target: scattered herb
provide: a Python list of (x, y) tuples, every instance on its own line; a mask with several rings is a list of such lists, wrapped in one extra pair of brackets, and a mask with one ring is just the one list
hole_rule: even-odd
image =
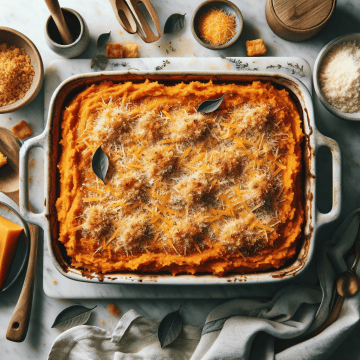
[(97, 47), (100, 47), (106, 45), (108, 42), (110, 37), (111, 31), (108, 33), (104, 33), (99, 36), (97, 40)]
[(129, 64), (125, 62), (121, 62), (123, 63), (112, 63), (110, 64), (114, 67), (122, 66), (123, 67), (129, 67)]
[(220, 52), (219, 54), (221, 58), (226, 60), (230, 62), (235, 64), (236, 65), (236, 69), (237, 71), (242, 70), (247, 70), (256, 71), (260, 70), (256, 67), (254, 68), (249, 67), (249, 64), (247, 63), (243, 63), (240, 59), (236, 59), (228, 58), (222, 54)]
[(89, 309), (83, 306), (79, 305), (74, 305), (67, 308), (60, 312), (53, 323), (52, 328), (57, 328), (61, 330), (67, 330), (73, 327), (80, 325), (84, 325), (89, 319), (92, 311), (96, 306), (96, 304), (93, 308)]
[(158, 71), (159, 71), (165, 68), (166, 66), (166, 65), (170, 64), (170, 61), (166, 60), (164, 60), (162, 65), (160, 66), (155, 67), (155, 70)]
[(99, 146), (95, 152), (93, 156), (92, 163), (92, 168), (97, 177), (103, 181), (103, 182), (105, 186), (105, 179), (108, 169), (109, 165), (109, 161), (106, 153), (102, 150), (101, 146)]
[(90, 66), (92, 70), (95, 67), (99, 68), (101, 70), (105, 70), (107, 66), (109, 61), (107, 57), (104, 55), (94, 55), (91, 60), (91, 62)]
[(210, 113), (218, 109), (220, 106), (225, 96), (232, 93), (226, 93), (221, 97), (217, 99), (211, 100), (206, 100), (201, 103), (198, 108), (197, 111), (203, 113)]
[(185, 22), (185, 15), (187, 14), (180, 14), (177, 13), (170, 15), (168, 19), (166, 20), (164, 28), (164, 34), (171, 33), (176, 33), (180, 31), (184, 28)]
[(304, 67), (302, 64), (301, 68), (298, 63), (295, 64), (289, 63), (286, 64), (290, 67), (286, 67), (279, 64), (277, 65), (270, 65), (266, 67), (271, 69), (273, 68), (282, 69), (280, 68), (286, 69), (290, 71), (292, 75), (297, 74), (301, 76), (301, 77), (305, 77), (306, 76), (304, 72)]
[(158, 338), (160, 342), (161, 348), (162, 348), (170, 344), (180, 335), (182, 328), (182, 320), (181, 316), (179, 312), (181, 307), (177, 311), (169, 313), (163, 318), (159, 324), (158, 329)]
[(113, 67), (117, 67), (121, 66), (123, 67), (127, 67), (127, 70), (135, 70), (139, 71), (139, 69), (135, 68), (131, 68), (128, 63), (124, 62), (120, 63), (111, 63), (112, 68)]

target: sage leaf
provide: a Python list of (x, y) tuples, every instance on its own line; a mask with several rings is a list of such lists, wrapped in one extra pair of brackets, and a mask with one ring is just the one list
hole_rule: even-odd
[(96, 308), (96, 304), (93, 308), (89, 309), (83, 306), (79, 305), (74, 305), (67, 308), (60, 312), (53, 323), (52, 328), (57, 328), (61, 330), (67, 330), (71, 328), (79, 325), (83, 325), (89, 320), (92, 310)]
[(159, 324), (158, 329), (158, 337), (161, 347), (162, 348), (170, 344), (180, 335), (182, 328), (182, 319), (180, 313), (180, 307), (178, 311), (172, 312), (168, 314), (163, 318)]
[(173, 13), (175, 14), (170, 15), (168, 19), (166, 20), (164, 28), (164, 34), (171, 33), (176, 33), (183, 29), (185, 24), (185, 16), (186, 14), (181, 15), (183, 14)]
[(104, 33), (99, 36), (97, 40), (97, 47), (99, 47), (103, 46), (108, 43), (110, 37), (111, 31), (108, 33)]
[(225, 96), (232, 93), (226, 93), (221, 97), (217, 99), (211, 100), (207, 100), (202, 102), (199, 106), (197, 110), (198, 112), (205, 113), (210, 113), (218, 109), (220, 106)]
[(93, 156), (92, 163), (92, 167), (93, 171), (98, 178), (103, 181), (103, 182), (105, 186), (105, 180), (109, 165), (109, 161), (106, 153), (102, 150), (101, 146), (99, 146), (95, 152)]
[(107, 66), (109, 61), (107, 57), (104, 55), (94, 55), (91, 60), (90, 66), (92, 70), (95, 67), (99, 68), (101, 70), (105, 70)]

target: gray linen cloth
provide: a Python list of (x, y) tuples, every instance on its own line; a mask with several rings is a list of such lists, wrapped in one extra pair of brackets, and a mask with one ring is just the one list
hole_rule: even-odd
[[(323, 243), (316, 257), (316, 269), (320, 285), (305, 283), (287, 285), (280, 289), (270, 301), (262, 299), (234, 299), (215, 308), (208, 316), (202, 330), (188, 325), (183, 326), (180, 336), (170, 345), (162, 349), (157, 339), (157, 321), (143, 317), (134, 310), (128, 311), (119, 322), (112, 335), (96, 326), (79, 326), (66, 331), (55, 340), (49, 355), (48, 360), (170, 360), (230, 360), (235, 359), (268, 360), (272, 359), (281, 360), (314, 360), (327, 359), (357, 324), (360, 318), (360, 294), (345, 299), (339, 319), (320, 334), (307, 340), (308, 336), (325, 321), (328, 315), (335, 283), (337, 276), (346, 271), (349, 263), (353, 261), (354, 255), (345, 261), (345, 256), (354, 243), (360, 222), (360, 209), (348, 217), (338, 229), (330, 240)], [(275, 352), (275, 338), (278, 344)], [(359, 267), (356, 274), (360, 275)]]

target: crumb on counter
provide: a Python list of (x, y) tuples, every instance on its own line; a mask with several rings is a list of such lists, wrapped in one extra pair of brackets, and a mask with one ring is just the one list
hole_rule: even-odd
[(139, 45), (130, 43), (123, 46), (123, 57), (126, 58), (138, 58), (138, 46)]
[(108, 311), (114, 316), (118, 316), (121, 312), (117, 307), (115, 304), (108, 304)]
[(122, 58), (123, 56), (123, 45), (119, 43), (108, 43), (106, 47), (106, 56), (109, 58)]
[(21, 140), (27, 137), (32, 135), (33, 133), (27, 122), (24, 120), (21, 121), (21, 122), (16, 125), (12, 127), (12, 132)]
[(52, 284), (56, 285), (57, 284), (57, 280), (54, 279), (52, 282)]
[(100, 321), (102, 325), (105, 325), (105, 321), (101, 319)]
[(246, 42), (246, 46), (247, 56), (258, 56), (266, 54), (267, 50), (264, 43), (264, 39), (255, 39), (257, 40), (247, 41)]
[(7, 160), (5, 156), (0, 152), (0, 168), (6, 164), (7, 162)]

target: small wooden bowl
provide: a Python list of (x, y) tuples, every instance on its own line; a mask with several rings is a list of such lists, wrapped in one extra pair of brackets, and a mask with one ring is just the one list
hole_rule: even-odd
[[(192, 34), (199, 44), (209, 49), (218, 50), (226, 48), (234, 44), (239, 38), (241, 34), (243, 27), (243, 19), (242, 14), (238, 7), (230, 1), (226, 0), (207, 0), (199, 5), (195, 11), (192, 18), (191, 26)], [(198, 27), (200, 16), (212, 8), (214, 8), (222, 10), (231, 15), (234, 14), (236, 21), (236, 34), (226, 43), (222, 45), (218, 46), (213, 45), (201, 39), (198, 33)]]
[(13, 112), (23, 108), (34, 100), (41, 88), (43, 80), (44, 75), (43, 64), (41, 56), (33, 42), (23, 34), (16, 30), (10, 28), (4, 27), (0, 27), (0, 44), (5, 43), (16, 46), (18, 48), (22, 48), (30, 58), (35, 73), (34, 76), (33, 81), (29, 89), (26, 93), (24, 97), (9, 105), (4, 106), (0, 107), (0, 114)]

